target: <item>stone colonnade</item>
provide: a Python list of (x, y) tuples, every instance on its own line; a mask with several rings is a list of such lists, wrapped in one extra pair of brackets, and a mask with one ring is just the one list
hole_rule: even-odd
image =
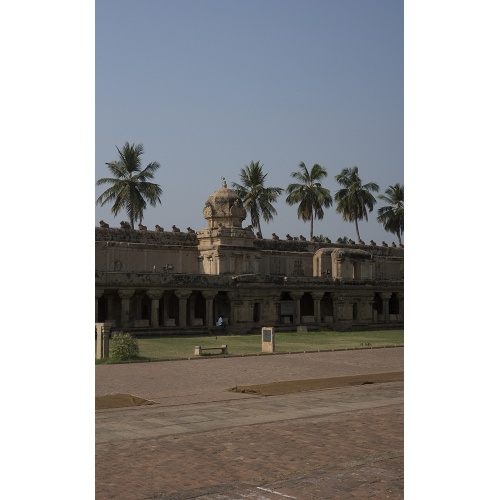
[[(183, 329), (190, 327), (213, 327), (221, 314), (230, 325), (239, 325), (250, 326), (264, 324), (276, 325), (283, 324), (346, 324), (403, 321), (403, 305), (404, 298), (402, 293), (386, 291), (380, 292), (367, 291), (354, 293), (339, 293), (334, 290), (299, 291), (295, 290), (235, 291), (208, 289), (201, 290), (191, 289), (164, 290), (159, 288), (151, 289), (140, 289), (124, 288), (109, 290), (98, 288), (95, 293), (96, 307), (95, 322), (110, 321), (121, 327), (177, 327)], [(292, 299), (294, 313), (287, 317), (283, 317), (280, 310), (283, 293)], [(397, 301), (397, 314), (391, 314), (389, 304), (391, 300), (393, 304)]]

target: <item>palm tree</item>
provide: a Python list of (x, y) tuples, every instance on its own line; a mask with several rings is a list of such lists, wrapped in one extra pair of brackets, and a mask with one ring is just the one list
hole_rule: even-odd
[(298, 203), (297, 216), (305, 221), (310, 221), (310, 241), (313, 237), (313, 219), (323, 220), (324, 212), (323, 207), (327, 208), (331, 206), (333, 202), (330, 191), (322, 186), (320, 181), (328, 175), (325, 168), (315, 163), (310, 172), (302, 161), (299, 165), (300, 171), (291, 173), (291, 177), (300, 182), (290, 184), (287, 189), (288, 196), (285, 201), (290, 205)]
[(95, 185), (112, 184), (97, 200), (96, 205), (100, 202), (101, 206), (108, 202), (114, 202), (111, 210), (115, 217), (122, 209), (127, 212), (132, 229), (134, 229), (134, 222), (142, 223), (143, 213), (148, 203), (155, 207), (157, 202), (161, 204), (160, 196), (163, 194), (160, 186), (148, 181), (154, 178), (154, 174), (160, 166), (157, 162), (150, 163), (141, 171), (141, 157), (144, 151), (142, 144), (134, 145), (126, 142), (121, 150), (116, 146), (120, 159), (106, 164), (114, 177), (108, 178), (100, 178)]
[(262, 235), (260, 220), (261, 215), (265, 222), (273, 221), (273, 216), (277, 214), (276, 209), (271, 205), (277, 200), (278, 196), (282, 193), (283, 189), (278, 187), (264, 187), (265, 179), (268, 175), (263, 173), (263, 167), (258, 160), (255, 164), (252, 160), (249, 166), (246, 166), (240, 170), (240, 176), (241, 184), (232, 183), (232, 187), (235, 188), (245, 208), (250, 214), (252, 226)]
[(367, 207), (369, 212), (372, 212), (376, 201), (375, 197), (371, 194), (371, 191), (378, 192), (379, 186), (375, 183), (371, 182), (363, 185), (358, 173), (358, 166), (351, 168), (346, 168), (342, 170), (340, 174), (335, 177), (336, 181), (344, 187), (335, 193), (334, 199), (337, 204), (336, 212), (342, 214), (344, 221), (355, 222), (356, 231), (359, 243), (361, 239), (358, 226), (358, 220), (366, 219), (368, 222), (368, 216)]
[(382, 224), (385, 230), (397, 235), (400, 245), (401, 243), (401, 236), (404, 230), (404, 186), (403, 186), (398, 183), (386, 189), (385, 194), (377, 196), (378, 198), (390, 204), (389, 206), (385, 206), (378, 209), (378, 214), (377, 221)]

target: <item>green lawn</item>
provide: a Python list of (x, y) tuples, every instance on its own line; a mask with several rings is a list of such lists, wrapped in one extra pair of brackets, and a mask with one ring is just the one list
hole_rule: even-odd
[[(396, 330), (359, 331), (341, 332), (332, 331), (322, 332), (294, 333), (275, 333), (275, 352), (279, 353), (288, 352), (298, 352), (320, 350), (351, 349), (390, 346), (404, 346), (404, 329)], [(188, 337), (182, 336), (155, 338), (138, 338), (140, 358), (144, 360), (161, 360), (194, 357), (194, 347), (198, 345), (205, 347), (216, 347), (227, 344), (229, 355), (262, 354), (262, 338), (260, 334), (254, 335), (241, 335)], [(96, 363), (112, 362), (112, 360), (96, 360)]]

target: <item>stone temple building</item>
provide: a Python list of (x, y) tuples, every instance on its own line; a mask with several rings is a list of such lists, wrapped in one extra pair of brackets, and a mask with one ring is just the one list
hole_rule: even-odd
[(295, 328), (295, 325), (339, 329), (364, 326), (401, 325), (403, 321), (403, 248), (372, 243), (368, 245), (327, 243), (274, 235), (272, 239), (264, 239), (255, 234), (251, 226), (242, 227), (247, 214), (235, 191), (228, 189), (224, 180), (223, 186), (208, 198), (202, 211), (207, 226), (198, 232), (190, 228), (183, 232), (174, 226), (169, 232), (157, 225), (153, 231), (141, 225), (134, 231), (124, 222), (120, 228), (110, 228), (104, 221), (96, 229), (95, 322), (109, 322), (118, 328), (137, 333), (204, 332), (213, 329), (219, 316), (225, 320), (228, 333), (245, 333), (266, 326)]

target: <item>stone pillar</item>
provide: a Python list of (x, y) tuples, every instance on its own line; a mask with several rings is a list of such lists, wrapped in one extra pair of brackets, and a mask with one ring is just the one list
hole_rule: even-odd
[(189, 321), (189, 325), (193, 325), (194, 324), (195, 312), (196, 299), (196, 295), (191, 295), (188, 300)]
[[(234, 291), (230, 291), (227, 295), (230, 301), (230, 314), (228, 319), (229, 323), (230, 324), (234, 325), (236, 322), (236, 306), (237, 296), (235, 292)], [(238, 307), (240, 306), (239, 304)]]
[(404, 296), (400, 293), (398, 293), (399, 308), (399, 312), (400, 320), (403, 321), (404, 321)]
[(260, 267), (261, 257), (256, 255), (255, 257), (254, 255), (254, 271), (256, 274), (260, 274), (261, 272)]
[(162, 290), (155, 289), (147, 290), (147, 295), (151, 300), (151, 327), (158, 328), (159, 324), (159, 302), (163, 294)]
[(345, 297), (343, 296), (338, 296), (336, 301), (336, 305), (337, 321), (340, 321), (345, 319), (345, 313), (347, 302)]
[(389, 321), (389, 300), (393, 293), (389, 292), (383, 292), (385, 293), (380, 293), (380, 295), (383, 301), (383, 319), (384, 323), (388, 323)]
[(316, 293), (312, 293), (312, 295), (314, 302), (314, 313), (315, 321), (318, 326), (321, 324), (321, 299), (323, 298), (324, 292), (314, 292)]
[(187, 322), (186, 318), (187, 314), (187, 300), (191, 294), (191, 290), (175, 290), (175, 294), (179, 300), (179, 327), (184, 328), (187, 326)]
[(294, 323), (295, 325), (299, 325), (301, 321), (300, 309), (300, 301), (302, 297), (305, 294), (302, 292), (291, 292), (290, 295), (294, 301)]
[(197, 257), (198, 265), (198, 274), (206, 274), (204, 266), (204, 258), (203, 256), (199, 256)]
[(99, 298), (101, 298), (104, 292), (104, 290), (102, 289), (95, 289), (95, 321), (97, 324), (98, 320), (98, 302)]
[(121, 300), (121, 323), (122, 328), (130, 327), (130, 299), (134, 294), (136, 290), (125, 289), (120, 291), (119, 289), (118, 294)]
[(215, 322), (214, 323), (213, 307), (214, 299), (217, 294), (217, 291), (211, 290), (203, 290), (202, 294), (206, 301), (205, 309), (206, 311), (206, 315), (205, 322), (206, 326), (214, 326)]
[(337, 323), (338, 321), (338, 306), (337, 299), (334, 295), (332, 298), (332, 309), (333, 323)]

